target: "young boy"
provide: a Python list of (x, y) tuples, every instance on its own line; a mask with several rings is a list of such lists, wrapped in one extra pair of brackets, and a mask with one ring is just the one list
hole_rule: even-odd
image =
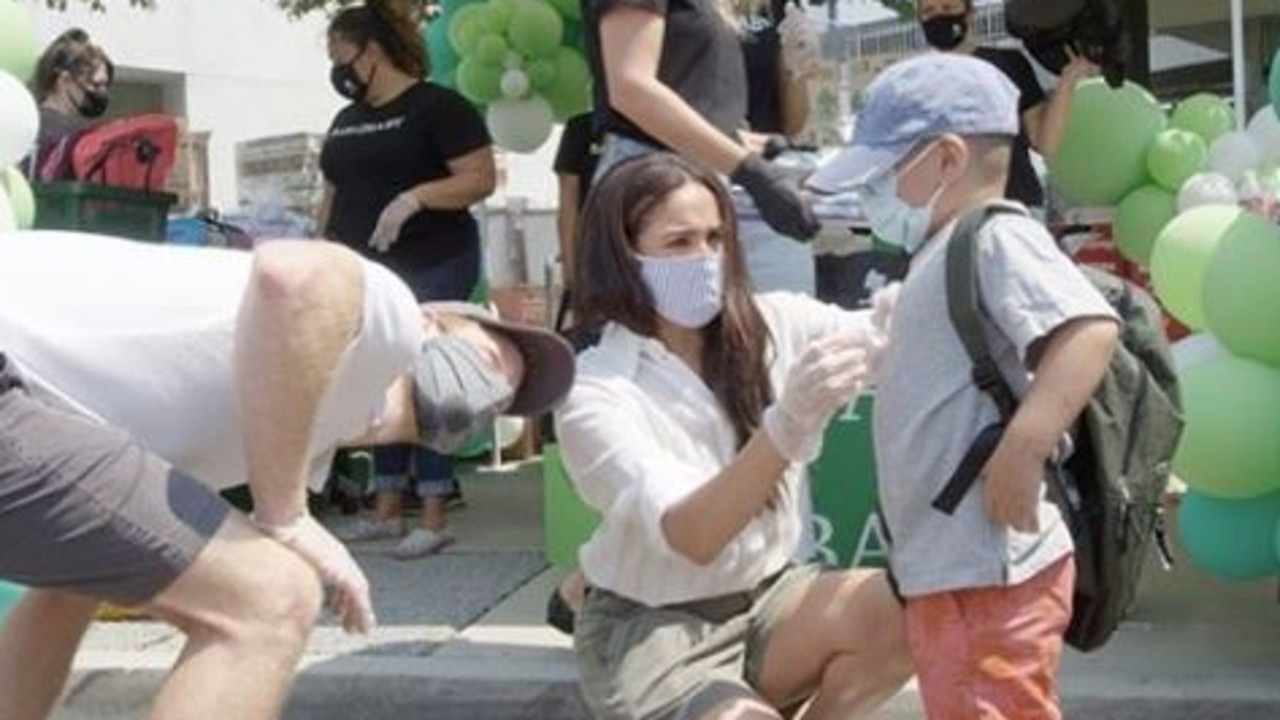
[(1065, 435), (1102, 377), (1118, 338), (1118, 318), (1039, 223), (1022, 214), (995, 214), (978, 230), (980, 294), (990, 346), (1003, 374), (1021, 401), (975, 485), (950, 516), (931, 505), (983, 428), (1000, 420), (995, 404), (975, 385), (968, 357), (949, 319), (945, 276), (946, 252), (956, 220), (970, 211), (1002, 200), (1017, 123), (1018, 91), (996, 68), (978, 59), (954, 54), (927, 54), (892, 65), (868, 88), (851, 144), (809, 180), (817, 190), (857, 189), (874, 233), (912, 254), (911, 269), (898, 297), (878, 383), (875, 432), (881, 502), (892, 543), (890, 564), (905, 600), (908, 637), (925, 706), (931, 720), (1059, 718), (1057, 674), (1064, 632), (1070, 620), (1074, 572), (1072, 540), (1056, 507), (1046, 495), (1045, 463), (1070, 447)]

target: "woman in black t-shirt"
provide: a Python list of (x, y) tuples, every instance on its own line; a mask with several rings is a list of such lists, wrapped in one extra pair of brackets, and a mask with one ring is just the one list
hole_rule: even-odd
[[(466, 300), (480, 279), (481, 267), (479, 228), (468, 208), (493, 193), (496, 175), (491, 139), (479, 112), (456, 92), (426, 81), (426, 53), (404, 1), (371, 0), (364, 5), (344, 9), (331, 21), (327, 37), (334, 90), (352, 102), (335, 116), (321, 153), (321, 167), (326, 179), (326, 197), (319, 222), (325, 236), (388, 266), (409, 283), (419, 300)], [(395, 555), (406, 558), (435, 552), (452, 540), (445, 528), (444, 500), (457, 489), (451, 458), (419, 449), (412, 472), (423, 500), (422, 523), (397, 546)], [(410, 470), (411, 446), (378, 451), (375, 472), (380, 492), (374, 520), (359, 523), (347, 537), (359, 541), (402, 534), (401, 498)]]
[(1032, 147), (1047, 158), (1056, 154), (1064, 132), (1076, 84), (1079, 80), (1097, 73), (1097, 66), (1082, 57), (1076, 57), (1063, 68), (1058, 89), (1050, 96), (1046, 96), (1029, 61), (1017, 49), (979, 46), (973, 32), (974, 10), (972, 0), (920, 0), (917, 6), (919, 19), (927, 42), (940, 51), (967, 53), (991, 63), (1001, 70), (1020, 91), (1019, 109), (1021, 124), (1019, 136), (1015, 140), (1005, 196), (1032, 208), (1043, 208), (1045, 201), (1043, 188), (1031, 162), (1029, 151)]
[(743, 145), (739, 132), (747, 127), (747, 80), (740, 43), (741, 23), (756, 11), (760, 0), (583, 0), (585, 39), (594, 79), (596, 127), (602, 134), (604, 145), (600, 173), (627, 156), (667, 148), (713, 171), (728, 176), (751, 195), (763, 220), (779, 232), (800, 240), (811, 238), (820, 227), (800, 194), (796, 180)]

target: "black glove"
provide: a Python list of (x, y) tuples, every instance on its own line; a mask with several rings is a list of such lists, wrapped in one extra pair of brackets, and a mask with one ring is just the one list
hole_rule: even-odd
[(731, 174), (731, 180), (742, 187), (752, 198), (762, 219), (775, 231), (800, 241), (807, 241), (817, 234), (820, 224), (801, 197), (797, 181), (788, 175), (786, 171), (754, 154), (749, 154)]

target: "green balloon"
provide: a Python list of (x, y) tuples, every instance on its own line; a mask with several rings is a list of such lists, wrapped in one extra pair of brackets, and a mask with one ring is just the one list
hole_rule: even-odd
[(1170, 126), (1192, 132), (1200, 136), (1208, 147), (1220, 136), (1235, 129), (1234, 114), (1229, 104), (1221, 97), (1208, 93), (1197, 93), (1180, 101), (1174, 108), (1171, 117)]
[(1143, 185), (1127, 195), (1117, 206), (1114, 217), (1114, 230), (1116, 246), (1123, 256), (1134, 262), (1144, 266), (1149, 264), (1151, 252), (1157, 236), (1167, 223), (1174, 218), (1177, 212), (1175, 195), (1161, 187), (1154, 185)]
[(447, 35), (450, 43), (456, 53), (460, 56), (465, 57), (471, 53), (481, 36), (487, 32), (486, 22), (488, 17), (484, 6), (480, 4), (470, 4), (457, 9), (448, 21)]
[(1238, 355), (1280, 366), (1280, 267), (1280, 227), (1251, 213), (1242, 212), (1213, 252), (1204, 277), (1203, 302), (1207, 327), (1226, 348)]
[(1204, 277), (1211, 257), (1218, 244), (1242, 212), (1238, 207), (1223, 205), (1207, 205), (1192, 208), (1174, 217), (1158, 234), (1150, 256), (1150, 270), (1153, 289), (1166, 310), (1191, 330), (1197, 331), (1205, 327), (1202, 293)]
[(33, 190), (22, 173), (15, 166), (0, 170), (0, 191), (5, 193), (9, 201), (11, 210), (17, 229), (29, 229), (33, 227), (36, 213), (36, 204)]
[(1208, 163), (1208, 146), (1196, 133), (1175, 128), (1169, 128), (1157, 134), (1148, 151), (1147, 164), (1150, 175), (1159, 185), (1176, 193), (1188, 177), (1205, 169)]
[[(3, 623), (5, 618), (12, 607), (16, 605), (21, 598), (23, 590), (21, 586), (10, 583), (4, 581), (0, 581), (0, 623)], [(8, 0), (0, 0), (0, 2), (4, 2)]]
[(11, 0), (0, 0), (0, 71), (7, 72), (25, 84), (32, 77), (38, 58), (38, 50), (34, 25), (25, 3), (21, 3)]
[(507, 33), (517, 5), (516, 0), (488, 0), (487, 5), (489, 9), (489, 26), (492, 31), (499, 34)]
[(549, 56), (559, 47), (563, 36), (563, 22), (558, 13), (542, 0), (525, 0), (516, 4), (507, 31), (507, 37), (511, 47), (527, 58), (535, 58)]
[(509, 50), (508, 46), (502, 35), (495, 33), (486, 33), (479, 38), (471, 56), (489, 65), (502, 66)]
[(449, 19), (441, 16), (426, 24), (422, 34), (425, 46), (428, 52), (429, 68), (428, 74), (433, 82), (448, 87), (454, 87), (456, 67), (459, 59), (448, 37)]
[(1155, 135), (1165, 128), (1166, 119), (1157, 101), (1143, 88), (1129, 81), (1115, 90), (1099, 78), (1083, 80), (1077, 85), (1066, 127), (1058, 152), (1049, 161), (1050, 176), (1063, 195), (1075, 204), (1107, 206), (1119, 202), (1124, 196), (1147, 180), (1147, 150)]
[(538, 92), (544, 92), (553, 86), (556, 78), (556, 69), (554, 61), (545, 57), (526, 64), (524, 68), (529, 79), (531, 87)]
[(1185, 367), (1179, 374), (1185, 425), (1173, 462), (1173, 469), (1178, 476), (1202, 493), (1220, 498), (1239, 499), (1257, 497), (1280, 489), (1280, 388), (1280, 370), (1247, 359), (1226, 354)]
[(556, 49), (553, 60), (555, 67), (555, 77), (554, 84), (544, 91), (544, 95), (552, 107), (555, 118), (562, 121), (588, 110), (591, 106), (591, 79), (590, 70), (581, 53), (569, 48), (561, 47)]
[(549, 2), (560, 15), (567, 20), (581, 20), (582, 16), (581, 9), (581, 3), (577, 0), (549, 0)]
[(501, 67), (484, 63), (475, 58), (466, 56), (458, 66), (456, 74), (458, 91), (477, 106), (483, 106), (501, 96), (500, 82), (502, 71)]
[(1178, 510), (1178, 534), (1181, 546), (1193, 564), (1205, 572), (1221, 579), (1243, 581), (1262, 579), (1280, 572), (1280, 561), (1276, 546), (1277, 523), (1280, 519), (1280, 492), (1246, 500), (1235, 500), (1214, 498), (1192, 490), (1185, 495)]

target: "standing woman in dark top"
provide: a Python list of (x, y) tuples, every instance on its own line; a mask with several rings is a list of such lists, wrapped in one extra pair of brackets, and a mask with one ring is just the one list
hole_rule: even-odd
[(918, 0), (918, 15), (926, 41), (937, 50), (971, 54), (994, 65), (1008, 77), (1020, 91), (1019, 111), (1021, 123), (1020, 132), (1014, 143), (1005, 196), (1032, 208), (1043, 209), (1045, 202), (1044, 191), (1032, 164), (1028, 149), (1033, 148), (1046, 158), (1056, 155), (1066, 126), (1076, 84), (1079, 80), (1097, 73), (1097, 66), (1078, 55), (1064, 67), (1058, 89), (1050, 96), (1046, 95), (1026, 57), (1018, 49), (979, 46), (973, 28), (975, 12), (972, 0)]
[[(478, 225), (468, 208), (493, 193), (496, 177), (491, 138), (478, 111), (456, 92), (427, 81), (427, 56), (406, 1), (371, 0), (365, 4), (344, 9), (335, 16), (328, 29), (328, 46), (334, 90), (351, 101), (334, 119), (321, 154), (321, 166), (328, 186), (320, 220), (324, 235), (390, 267), (409, 283), (420, 300), (466, 300), (480, 278), (482, 258)], [(406, 536), (394, 552), (405, 559), (436, 552), (452, 540), (445, 528), (444, 502), (457, 489), (451, 458), (418, 449), (413, 473), (423, 502), (422, 525)], [(375, 520), (358, 524), (347, 539), (360, 540), (397, 536), (403, 532), (400, 503), (410, 470), (411, 446), (378, 451), (376, 471), (379, 493)]]
[(744, 146), (740, 132), (746, 129), (747, 81), (741, 46), (744, 20), (757, 12), (761, 0), (583, 0), (585, 37), (589, 65), (592, 70), (596, 128), (602, 135), (603, 148), (598, 175), (624, 158), (666, 148), (741, 185), (754, 200), (762, 219), (778, 232), (797, 239), (810, 239), (820, 227), (791, 176)]

